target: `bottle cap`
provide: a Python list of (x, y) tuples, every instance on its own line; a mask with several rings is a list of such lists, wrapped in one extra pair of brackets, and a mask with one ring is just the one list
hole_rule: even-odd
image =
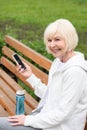
[(18, 95), (24, 95), (25, 94), (25, 90), (19, 90), (15, 93)]

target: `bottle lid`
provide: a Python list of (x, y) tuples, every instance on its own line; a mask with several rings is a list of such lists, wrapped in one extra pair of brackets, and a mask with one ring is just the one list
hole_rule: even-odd
[(19, 90), (15, 93), (18, 95), (24, 95), (25, 94), (25, 90)]

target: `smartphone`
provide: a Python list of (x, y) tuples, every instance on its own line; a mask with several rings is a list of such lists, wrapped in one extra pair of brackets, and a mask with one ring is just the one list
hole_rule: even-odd
[(21, 65), (21, 66), (25, 71), (26, 68), (19, 56), (15, 53), (15, 54), (12, 55), (12, 56), (14, 59), (16, 63), (16, 64)]

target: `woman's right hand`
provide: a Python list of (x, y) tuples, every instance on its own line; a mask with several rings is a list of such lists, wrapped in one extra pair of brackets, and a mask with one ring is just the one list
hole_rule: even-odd
[(10, 116), (8, 119), (8, 120), (11, 124), (13, 126), (17, 126), (24, 125), (25, 119), (26, 116), (24, 115), (16, 115), (14, 116)]
[(27, 69), (24, 69), (20, 66), (22, 65), (17, 65), (17, 71), (22, 74), (25, 78), (29, 78), (32, 74), (32, 70), (30, 66), (24, 62), (23, 62), (26, 68)]

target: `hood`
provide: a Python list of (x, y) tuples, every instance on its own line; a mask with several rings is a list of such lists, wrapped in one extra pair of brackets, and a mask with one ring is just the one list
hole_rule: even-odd
[(74, 52), (77, 54), (75, 55), (71, 58), (65, 63), (62, 63), (62, 67), (61, 65), (59, 71), (64, 71), (70, 67), (74, 66), (78, 66), (82, 68), (86, 71), (87, 71), (87, 61), (85, 59), (84, 54), (83, 54), (79, 52)]

